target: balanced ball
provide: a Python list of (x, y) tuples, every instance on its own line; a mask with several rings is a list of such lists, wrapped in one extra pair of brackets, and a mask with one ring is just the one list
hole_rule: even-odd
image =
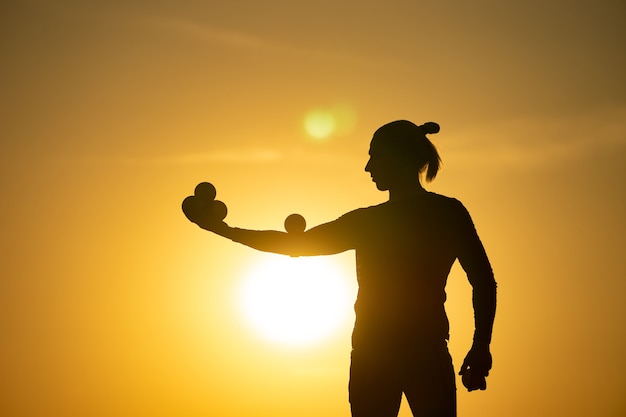
[(290, 214), (285, 220), (284, 224), (285, 230), (289, 233), (303, 233), (306, 227), (306, 222), (303, 216), (299, 214)]

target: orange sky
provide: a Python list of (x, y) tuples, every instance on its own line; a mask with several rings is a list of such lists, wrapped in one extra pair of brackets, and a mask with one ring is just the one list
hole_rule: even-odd
[[(494, 266), (500, 294), (492, 347), (494, 367), (485, 392), (458, 391), (459, 416), (620, 416), (625, 414), (626, 282), (621, 260), (625, 252), (626, 106), (625, 5), (616, 1), (437, 2), (275, 1), (104, 1), (100, 2), (23, 0), (0, 5), (1, 142), (0, 267), (0, 414), (14, 416), (348, 416), (347, 389), (350, 325), (320, 344), (292, 350), (259, 340), (240, 319), (234, 298), (244, 272), (265, 256), (206, 233), (186, 222), (179, 204), (200, 180), (212, 180), (229, 209), (228, 222), (240, 227), (281, 229), (286, 214), (300, 212), (311, 226), (385, 199), (363, 171), (372, 132), (382, 124), (397, 119), (440, 122), (442, 132), (432, 138), (443, 156), (444, 168), (429, 189), (461, 199), (470, 210)], [(447, 307), (451, 322), (451, 353), (458, 368), (471, 341), (470, 288), (457, 265), (450, 276)], [(340, 111), (338, 130), (323, 140), (312, 138), (303, 128), (306, 115), (313, 110)], [(352, 283), (352, 255), (336, 257)]]

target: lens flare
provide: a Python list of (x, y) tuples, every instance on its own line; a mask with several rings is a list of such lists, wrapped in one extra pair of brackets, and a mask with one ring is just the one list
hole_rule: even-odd
[(344, 136), (352, 133), (355, 128), (357, 119), (355, 108), (350, 104), (340, 102), (326, 108), (319, 108), (309, 111), (304, 118), (304, 128), (308, 135), (315, 139), (321, 140), (329, 138), (331, 136)]
[(312, 137), (316, 139), (324, 139), (330, 136), (334, 132), (336, 125), (335, 117), (329, 111), (318, 109), (309, 112), (306, 116), (304, 122), (304, 126), (307, 133)]

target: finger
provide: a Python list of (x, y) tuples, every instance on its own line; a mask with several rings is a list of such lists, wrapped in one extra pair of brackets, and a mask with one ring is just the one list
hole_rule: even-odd
[(461, 379), (463, 386), (470, 392), (473, 388), (473, 384), (472, 379), (471, 370), (464, 370), (462, 374), (462, 378)]
[(483, 376), (482, 379), (480, 382), (480, 390), (486, 390), (486, 380)]
[(469, 366), (467, 358), (463, 361), (463, 362), (460, 369), (459, 375), (463, 375), (469, 368)]

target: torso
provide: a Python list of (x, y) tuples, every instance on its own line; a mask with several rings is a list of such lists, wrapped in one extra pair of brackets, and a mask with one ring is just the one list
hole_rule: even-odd
[(418, 198), (400, 202), (388, 202), (380, 205), (353, 211), (343, 216), (337, 221), (344, 222), (354, 240), (359, 288), (357, 300), (355, 304), (356, 320), (353, 336), (353, 346), (366, 345), (379, 345), (386, 348), (398, 348), (425, 340), (437, 339), (442, 340), (448, 337), (448, 322), (444, 308), (446, 279), (456, 258), (458, 207), (462, 207), (458, 201), (432, 193), (426, 193)]

